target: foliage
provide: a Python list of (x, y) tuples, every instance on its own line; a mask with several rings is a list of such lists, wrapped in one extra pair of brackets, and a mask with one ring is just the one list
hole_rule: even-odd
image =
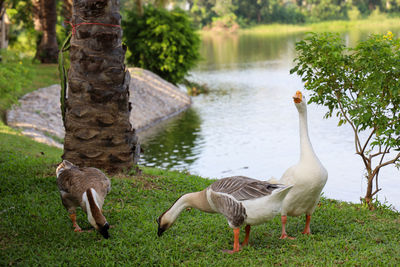
[(129, 48), (132, 54), (128, 57), (128, 62), (136, 66), (144, 68), (156, 73), (165, 79), (175, 84), (180, 82), (191, 68), (196, 64), (200, 56), (199, 51), (200, 39), (198, 35), (194, 30), (188, 17), (184, 12), (179, 9), (168, 11), (164, 9), (158, 9), (148, 4), (144, 9), (144, 16), (138, 16), (135, 11), (129, 12), (127, 18), (123, 23), (125, 41)]
[(10, 103), (15, 103), (17, 100), (23, 87), (28, 86), (34, 74), (34, 69), (33, 71), (31, 60), (25, 58), (14, 52), (7, 52), (4, 50), (0, 50), (1, 63), (0, 66), (0, 107), (5, 113), (5, 109), (9, 107)]
[(357, 20), (361, 18), (361, 13), (356, 7), (352, 7), (348, 12), (348, 18), (352, 21)]
[(360, 42), (355, 48), (347, 48), (339, 35), (327, 33), (321, 34), (312, 34), (304, 40), (297, 43), (296, 48), (298, 55), (295, 60), (296, 64), (291, 73), (296, 72), (304, 80), (306, 89), (312, 91), (310, 101), (328, 107), (328, 111), (324, 117), (328, 118), (335, 114), (339, 119), (339, 126), (345, 123), (349, 123), (355, 133), (355, 145), (356, 153), (361, 156), (367, 172), (367, 191), (364, 200), (369, 204), (374, 196), (380, 189), (378, 185), (379, 170), (386, 165), (400, 163), (400, 104), (400, 40), (390, 32), (386, 35), (372, 35), (365, 41)]
[[(338, 0), (281, 1), (279, 0), (231, 0), (227, 1), (207, 0), (188, 0), (189, 6), (189, 11), (198, 28), (211, 25), (212, 21), (219, 20), (228, 15), (233, 18), (236, 17), (236, 23), (239, 23), (241, 27), (253, 26), (257, 24), (278, 23), (284, 23), (288, 24), (310, 22), (317, 22), (322, 21), (355, 19), (366, 18), (372, 13), (379, 12), (386, 13), (394, 13), (400, 11), (400, 1), (366, 0), (354, 0), (350, 1)], [(171, 1), (174, 2), (182, 2), (180, 1)]]
[[(214, 181), (184, 173), (148, 168), (143, 168), (142, 176), (125, 175), (112, 178), (112, 190), (105, 200), (103, 208), (104, 214), (111, 225), (110, 238), (106, 240), (94, 231), (78, 233), (74, 232), (67, 212), (61, 203), (56, 184), (55, 169), (60, 160), (62, 150), (34, 142), (0, 123), (0, 210), (1, 214), (0, 235), (0, 265), (46, 266), (63, 265), (104, 266), (261, 266), (269, 265), (314, 266), (356, 265), (365, 266), (371, 265), (371, 259), (383, 266), (388, 266), (400, 261), (400, 242), (399, 229), (399, 214), (384, 207), (379, 207), (372, 212), (358, 204), (350, 204), (322, 198), (311, 223), (313, 235), (305, 236), (300, 233), (304, 226), (304, 218), (290, 218), (288, 222), (288, 231), (296, 236), (296, 240), (279, 240), (280, 230), (280, 222), (279, 217), (265, 224), (253, 227), (250, 236), (250, 245), (237, 254), (231, 255), (224, 254), (220, 250), (232, 248), (233, 234), (224, 217), (216, 214), (206, 214), (194, 209), (185, 210), (172, 227), (161, 237), (157, 237), (157, 226), (155, 219), (173, 203), (183, 193), (201, 190)], [(77, 221), (84, 230), (92, 229), (84, 213), (79, 209), (77, 213)], [(244, 231), (240, 233), (243, 241)]]
[(310, 13), (312, 20), (322, 20), (320, 21), (327, 20), (342, 19), (346, 18), (346, 7), (345, 3), (339, 0), (338, 1), (332, 0), (318, 0), (316, 3), (315, 7), (311, 9)]
[(5, 111), (10, 108), (11, 105), (17, 103), (18, 98), (25, 94), (41, 87), (48, 86), (52, 84), (58, 83), (57, 69), (55, 65), (38, 65), (37, 63), (33, 62), (31, 57), (25, 57), (20, 53), (1, 50), (0, 54), (1, 59), (0, 66), (0, 120), (5, 120)]
[[(7, 13), (11, 22), (9, 37), (9, 43), (12, 50), (32, 55), (36, 52), (36, 48), (37, 44), (40, 40), (43, 33), (39, 32), (34, 29), (34, 9), (31, 0), (5, 0), (5, 5), (7, 8)], [(62, 44), (68, 34), (65, 27), (62, 26), (64, 19), (62, 15), (62, 5), (63, 1), (57, 1), (57, 12), (58, 14), (56, 27), (57, 41), (58, 44)]]
[(20, 51), (26, 51), (24, 52), (32, 51), (32, 55), (36, 44), (37, 34), (34, 29), (32, 7), (32, 1), (20, 1), (12, 0), (6, 1), (7, 13), (10, 19), (9, 44), (13, 50)]
[(270, 14), (265, 14), (268, 19), (267, 21), (270, 22), (275, 22), (284, 23), (295, 24), (304, 23), (306, 20), (306, 15), (302, 12), (301, 11), (299, 7), (293, 4), (288, 4), (282, 5), (281, 3), (277, 2), (272, 5), (272, 8)]
[(200, 28), (211, 24), (213, 20), (213, 18), (217, 17), (217, 15), (214, 10), (215, 0), (190, 0), (188, 1), (189, 5), (189, 12), (194, 24), (197, 28)]

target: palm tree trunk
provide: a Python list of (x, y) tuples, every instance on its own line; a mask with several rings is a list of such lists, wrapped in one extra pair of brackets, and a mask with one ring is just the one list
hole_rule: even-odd
[(122, 31), (120, 27), (121, 17), (119, 11), (119, 0), (74, 0), (72, 19), (72, 24), (76, 26), (71, 39), (70, 60), (70, 68), (68, 74), (68, 80), (69, 84), (66, 103), (64, 151), (63, 158), (68, 160), (79, 166), (90, 166), (103, 169), (111, 173), (120, 171), (124, 169), (128, 169), (137, 163), (139, 146), (135, 132), (129, 120), (131, 106), (129, 102), (129, 90), (130, 74), (126, 69), (124, 63), (126, 48), (122, 46)]
[(42, 32), (41, 38), (39, 44), (38, 44), (35, 58), (39, 59), (43, 63), (56, 63), (58, 56), (58, 46), (56, 36), (56, 27), (57, 19), (56, 4), (56, 0), (34, 0), (33, 3), (34, 11), (34, 15), (35, 29)]
[(72, 14), (73, 0), (63, 0), (62, 9), (62, 14), (64, 18), (66, 21), (70, 21), (72, 16)]

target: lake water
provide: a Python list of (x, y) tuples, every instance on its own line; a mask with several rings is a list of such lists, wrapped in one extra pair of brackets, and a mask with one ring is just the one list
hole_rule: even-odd
[[(295, 42), (303, 38), (305, 34), (290, 34), (269, 36), (257, 35), (221, 35), (214, 36), (204, 36), (201, 48), (203, 60), (196, 69), (192, 71), (190, 79), (207, 84), (210, 89), (210, 94), (193, 97), (193, 106), (186, 112), (140, 134), (144, 151), (139, 164), (170, 169), (185, 170), (204, 177), (219, 178), (236, 175), (243, 175), (263, 180), (273, 177), (280, 178), (286, 169), (297, 162), (299, 158), (299, 140), (298, 113), (293, 103), (292, 97), (296, 90), (302, 90), (306, 97), (310, 95), (304, 89), (300, 78), (289, 73), (295, 53)], [(363, 165), (360, 157), (355, 155), (352, 129), (347, 125), (337, 127), (337, 118), (323, 119), (326, 108), (312, 104), (308, 106), (309, 133), (315, 151), (329, 174), (328, 181), (323, 191), (327, 197), (354, 202), (360, 202), (360, 196), (364, 196), (366, 185)], [(400, 171), (393, 166), (382, 168), (378, 184), (382, 190), (378, 195), (379, 200), (400, 209)], [(371, 32), (355, 30), (342, 34), (348, 45), (352, 46)], [(374, 33), (386, 33), (388, 29), (375, 29)], [(390, 30), (398, 35), (400, 28)]]

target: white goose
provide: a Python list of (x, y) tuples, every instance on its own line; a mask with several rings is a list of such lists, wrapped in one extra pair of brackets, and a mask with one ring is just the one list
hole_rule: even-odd
[(185, 194), (180, 197), (176, 202), (157, 219), (158, 227), (158, 236), (162, 236), (163, 232), (171, 227), (181, 212), (188, 207), (192, 207), (205, 212), (214, 213), (220, 213), (224, 215), (228, 221), (229, 226), (234, 230), (234, 241), (233, 250), (228, 250), (224, 252), (232, 253), (240, 251), (239, 240), (240, 225), (246, 225), (246, 234), (242, 246), (248, 245), (250, 226), (260, 224), (271, 219), (281, 211), (282, 201), (290, 190), (291, 186), (289, 185), (272, 184), (268, 182), (241, 176), (235, 176), (221, 179), (215, 182), (202, 191)]
[(281, 239), (290, 238), (287, 234), (285, 228), (287, 220), (287, 215), (292, 216), (299, 216), (305, 213), (306, 217), (305, 230), (304, 228), (303, 234), (311, 234), (310, 225), (311, 216), (317, 206), (320, 196), (320, 194), (327, 181), (328, 175), (327, 171), (321, 163), (314, 151), (308, 134), (307, 115), (307, 107), (306, 100), (300, 91), (297, 91), (294, 97), (293, 97), (295, 105), (299, 113), (300, 133), (300, 150), (301, 150), (299, 162), (285, 171), (278, 183), (294, 185), (283, 201), (281, 216), (282, 230)]

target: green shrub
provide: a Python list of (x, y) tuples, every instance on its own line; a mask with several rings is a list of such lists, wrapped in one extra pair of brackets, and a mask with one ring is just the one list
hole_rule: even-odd
[(125, 41), (131, 52), (127, 59), (129, 63), (142, 68), (147, 69), (157, 74), (163, 78), (175, 84), (179, 83), (184, 77), (187, 72), (194, 66), (200, 57), (199, 51), (200, 39), (192, 26), (188, 17), (181, 9), (176, 9), (168, 11), (164, 9), (158, 9), (148, 4), (144, 9), (143, 16), (139, 16), (135, 11), (131, 11), (127, 12), (127, 19), (123, 22), (124, 36)]

